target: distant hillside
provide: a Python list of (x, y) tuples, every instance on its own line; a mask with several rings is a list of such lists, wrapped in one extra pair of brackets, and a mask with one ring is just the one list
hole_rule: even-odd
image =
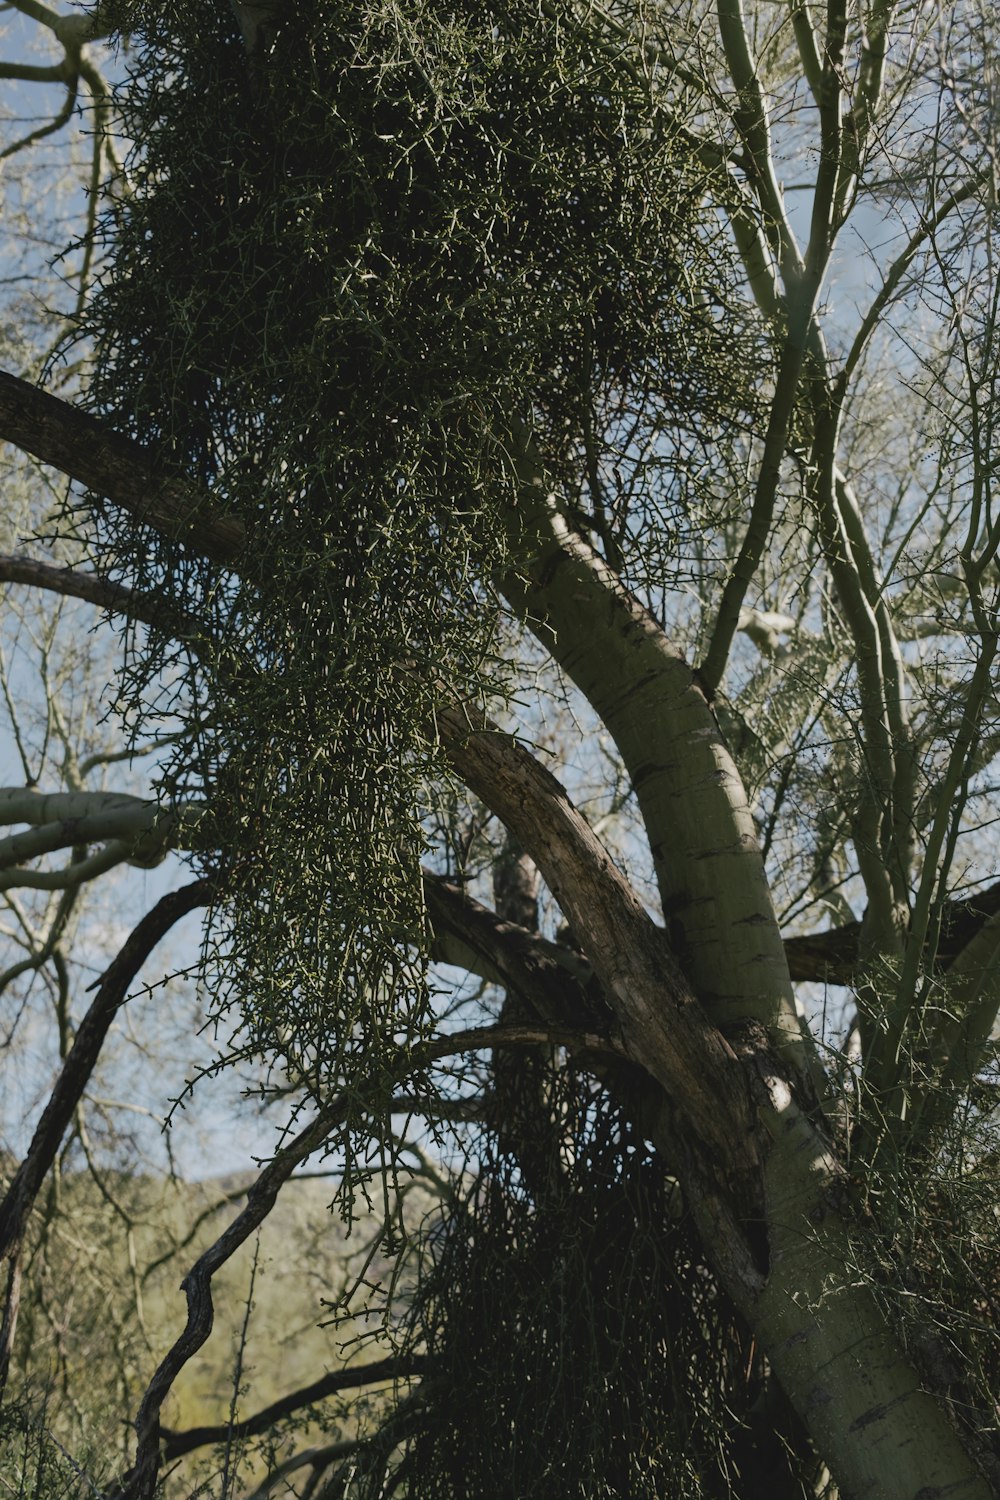
[[(149, 1377), (184, 1325), (187, 1307), (180, 1283), (190, 1266), (240, 1210), (249, 1180), (230, 1177), (190, 1184), (120, 1175), (104, 1179), (103, 1193), (88, 1174), (64, 1175), (35, 1224), (29, 1284), (41, 1287), (39, 1301), (23, 1307), (18, 1342), (20, 1385), (36, 1410), (44, 1402), (46, 1426), (91, 1475), (89, 1455), (102, 1454), (101, 1469), (119, 1467), (131, 1449), (130, 1423)], [(377, 1315), (362, 1316), (374, 1288), (388, 1289), (390, 1265), (379, 1245), (381, 1221), (362, 1204), (350, 1234), (328, 1207), (336, 1186), (329, 1178), (306, 1178), (288, 1182), (270, 1219), (214, 1278), (215, 1325), (210, 1339), (186, 1367), (164, 1412), (164, 1424), (174, 1430), (244, 1418), (345, 1363), (367, 1362), (392, 1352)], [(210, 1449), (184, 1460), (167, 1487), (170, 1496), (188, 1496), (201, 1480), (211, 1493), (215, 1456)], [(332, 1400), (324, 1404), (310, 1433), (324, 1441), (354, 1434), (356, 1418)], [(416, 1228), (433, 1208), (433, 1198), (414, 1185), (406, 1197), (407, 1228)], [(245, 1455), (230, 1494), (246, 1494), (263, 1471), (252, 1455)], [(405, 1272), (395, 1291), (405, 1296)], [(361, 1275), (365, 1287), (349, 1295)], [(375, 1390), (366, 1405), (379, 1405)]]

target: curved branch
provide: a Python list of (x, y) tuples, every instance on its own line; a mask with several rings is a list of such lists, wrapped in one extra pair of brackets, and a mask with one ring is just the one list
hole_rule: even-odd
[[(204, 878), (162, 898), (136, 927), (101, 979), (96, 995), (82, 1021), (33, 1136), (29, 1150), (15, 1175), (0, 1208), (0, 1259), (8, 1259), (12, 1268), (17, 1264), (27, 1218), (95, 1066), (111, 1024), (134, 979), (158, 942), (185, 914), (212, 901), (215, 892), (213, 884)], [(6, 1379), (17, 1313), (16, 1295), (9, 1295), (0, 1336), (0, 1393)], [(16, 1292), (16, 1278), (12, 1275), (11, 1292)]]
[(76, 598), (93, 604), (111, 614), (129, 615), (143, 620), (142, 600), (134, 591), (99, 575), (67, 566), (61, 567), (19, 554), (0, 554), (0, 583), (19, 584), (56, 593), (62, 596)]
[[(502, 587), (513, 607), (584, 695), (612, 735), (630, 777), (643, 818), (672, 945), (690, 983), (713, 1022), (723, 1027), (753, 1018), (779, 1037), (787, 1057), (801, 1074), (810, 1067), (751, 811), (740, 776), (697, 673), (653, 618), (597, 553), (567, 527), (547, 489), (543, 467), (530, 431), (520, 426), (512, 459), (522, 486), (511, 547), (518, 565), (503, 578)], [(530, 850), (533, 829), (520, 840)]]
[(695, 999), (666, 940), (560, 783), (522, 747), (483, 718), (474, 724), (466, 710), (457, 706), (439, 710), (438, 727), (447, 755), (465, 783), (506, 825), (534, 861), (586, 951), (620, 1027), (626, 1054), (659, 1082), (689, 1123), (694, 1137), (739, 1201), (756, 1179), (757, 1163), (752, 1109), (740, 1062)]
[[(315, 1493), (315, 1481), (323, 1471), (339, 1458), (348, 1458), (362, 1448), (363, 1438), (340, 1440), (294, 1453), (274, 1466), (256, 1488), (247, 1496), (245, 1500), (264, 1500), (271, 1495), (276, 1485), (298, 1469), (309, 1467), (314, 1471), (301, 1495), (312, 1497)], [(286, 1487), (286, 1494), (291, 1492)]]
[[(135, 1462), (108, 1500), (153, 1500), (159, 1468), (160, 1411), (179, 1373), (208, 1339), (215, 1319), (211, 1285), (214, 1275), (271, 1213), (280, 1190), (299, 1164), (325, 1145), (332, 1131), (346, 1120), (367, 1090), (363, 1081), (328, 1101), (305, 1128), (266, 1165), (248, 1192), (246, 1206), (196, 1262), (182, 1282), (188, 1309), (185, 1327), (151, 1378), (136, 1418), (137, 1441)], [(554, 1044), (622, 1056), (622, 1048), (606, 1036), (545, 1026), (491, 1026), (443, 1036), (411, 1049), (400, 1061), (396, 1082), (447, 1056), (504, 1045), (527, 1046)], [(385, 1078), (381, 1075), (377, 1085), (384, 1088)]]
[(163, 1462), (170, 1462), (200, 1447), (257, 1436), (267, 1431), (284, 1418), (305, 1407), (313, 1405), (340, 1391), (422, 1374), (428, 1362), (425, 1356), (412, 1355), (407, 1358), (388, 1357), (370, 1364), (348, 1367), (330, 1372), (311, 1384), (290, 1393), (250, 1417), (238, 1422), (199, 1427), (176, 1431), (166, 1428), (160, 1428)]
[(761, 219), (772, 241), (786, 287), (790, 286), (802, 272), (803, 263), (786, 211), (774, 168), (770, 123), (758, 74), (750, 53), (741, 0), (716, 0), (719, 31), (727, 63), (737, 94), (732, 110), (732, 117), (744, 146), (746, 170), (761, 210)]
[[(16, 868), (26, 861), (66, 848), (108, 841), (121, 845), (121, 858), (143, 859), (157, 855), (169, 844), (177, 846), (180, 834), (191, 831), (202, 819), (205, 810), (197, 804), (170, 808), (151, 800), (94, 793), (66, 793), (38, 799), (42, 802), (57, 803), (64, 797), (75, 803), (93, 800), (93, 806), (0, 839), (0, 890), (12, 885), (31, 883), (26, 872)], [(21, 798), (32, 797), (32, 792), (21, 792)]]
[[(55, 115), (47, 122), (14, 141), (0, 153), (0, 163), (39, 141), (59, 131), (72, 116), (78, 98), (78, 75), (72, 75), (68, 81), (66, 95), (62, 105)], [(57, 70), (61, 77), (65, 77), (65, 70), (61, 65)], [(49, 70), (39, 69), (40, 74)]]
[(896, 295), (905, 276), (921, 247), (933, 239), (935, 233), (955, 209), (981, 193), (991, 179), (992, 166), (948, 196), (935, 213), (923, 221), (913, 233), (903, 250), (889, 268), (882, 285), (872, 302), (860, 325), (836, 382), (839, 397), (842, 399), (870, 340), (881, 323), (883, 313)]

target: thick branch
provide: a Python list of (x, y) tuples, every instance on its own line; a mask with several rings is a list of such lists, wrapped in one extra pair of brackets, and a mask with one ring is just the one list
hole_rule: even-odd
[[(165, 808), (154, 801), (121, 794), (97, 792), (76, 792), (45, 795), (24, 788), (1, 788), (0, 793), (0, 823), (30, 823), (29, 829), (0, 839), (0, 890), (22, 887), (41, 889), (64, 889), (83, 883), (124, 860), (145, 865), (158, 862), (169, 847), (190, 846), (205, 809), (195, 804)], [(26, 869), (26, 862), (63, 849), (72, 849), (100, 842), (104, 847), (95, 854), (76, 860), (58, 871)]]
[[(862, 923), (852, 922), (824, 932), (785, 938), (785, 950), (793, 980), (852, 986), (860, 981), (862, 966)], [(1000, 913), (1000, 881), (975, 895), (948, 903), (943, 912), (934, 958), (943, 970), (948, 970), (961, 953), (983, 928), (986, 922)]]
[(188, 544), (217, 562), (231, 563), (240, 555), (246, 539), (243, 524), (236, 518), (211, 513), (206, 496), (181, 476), (165, 473), (145, 447), (109, 430), (104, 424), (70, 404), (9, 373), (0, 371), (0, 439), (6, 440), (114, 503), (138, 520)]
[(572, 949), (545, 939), (512, 922), (505, 921), (454, 884), (425, 870), (422, 883), (434, 934), (434, 956), (444, 962), (452, 962), (492, 982), (514, 989), (542, 1016), (549, 1016), (555, 1008), (564, 1020), (591, 1024), (600, 1018), (607, 1019), (606, 1007), (589, 962)]
[(697, 1141), (740, 1201), (757, 1171), (752, 1111), (740, 1063), (694, 998), (660, 928), (656, 926), (560, 783), (522, 747), (483, 719), (474, 725), (462, 707), (441, 709), (437, 722), (449, 757), (466, 784), (497, 814), (534, 860), (584, 948), (620, 1025), (627, 1054), (661, 1084), (688, 1122)]
[(638, 799), (653, 858), (671, 942), (690, 984), (713, 1022), (723, 1028), (752, 1019), (779, 1035), (788, 1057), (803, 1074), (809, 1065), (752, 815), (739, 774), (696, 673), (649, 613), (594, 551), (567, 527), (546, 487), (544, 472), (530, 432), (520, 428), (513, 457), (523, 486), (512, 543), (519, 566), (504, 577), (502, 586), (511, 603), (583, 693), (614, 738)]
[[(570, 1007), (563, 1016), (595, 1015), (604, 1002), (589, 963), (580, 953), (504, 921), (457, 886), (425, 870), (424, 890), (434, 932), (433, 958), (468, 971), (489, 982), (516, 988), (534, 1003), (541, 1014), (557, 995)], [(859, 979), (861, 922), (853, 922), (822, 932), (784, 938), (784, 946), (792, 980), (851, 986)], [(991, 911), (1000, 909), (1000, 884), (966, 903), (954, 903), (939, 945), (939, 956), (946, 958), (965, 943)]]

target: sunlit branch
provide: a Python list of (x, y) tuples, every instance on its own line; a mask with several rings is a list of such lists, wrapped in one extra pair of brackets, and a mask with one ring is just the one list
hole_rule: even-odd
[(0, 869), (0, 893), (15, 889), (27, 889), (52, 892), (72, 890), (90, 882), (100, 875), (122, 863), (141, 863), (144, 868), (157, 862), (166, 849), (165, 844), (150, 849), (149, 853), (144, 855), (135, 844), (110, 839), (99, 851), (82, 859), (74, 860), (57, 870), (35, 870), (14, 866)]
[[(694, 1131), (723, 1160), (733, 1152), (733, 1130), (727, 1121), (722, 1140), (716, 1100), (736, 1093), (739, 1064), (718, 1031), (710, 1025), (690, 990), (665, 939), (559, 782), (523, 747), (480, 716), (473, 716), (462, 706), (439, 708), (437, 722), (448, 757), (466, 784), (497, 814), (536, 864), (591, 961), (623, 1034), (624, 1053), (655, 1077), (686, 1114)], [(655, 1022), (668, 990), (673, 996), (672, 1013), (660, 1028)]]
[[(886, 788), (887, 815), (883, 819), (879, 849), (888, 871), (896, 902), (902, 906), (908, 898), (915, 795), (916, 761), (909, 720), (906, 674), (884, 587), (877, 576), (858, 501), (850, 483), (835, 468), (834, 475), (835, 502), (842, 521), (852, 561), (875, 622), (878, 653), (878, 684), (888, 729), (887, 768), (891, 767), (891, 779)], [(880, 727), (875, 733), (884, 744)]]
[(881, 951), (894, 951), (899, 945), (899, 910), (892, 880), (883, 857), (883, 831), (890, 809), (895, 770), (895, 752), (888, 720), (881, 640), (874, 606), (865, 589), (849, 533), (847, 512), (840, 502), (845, 493), (838, 493), (836, 455), (839, 414), (824, 393), (816, 402), (810, 490), (817, 513), (819, 539), (841, 610), (852, 638), (860, 693), (865, 769), (853, 815), (855, 849), (868, 900), (867, 931)]
[(732, 76), (740, 97), (733, 113), (756, 167), (753, 179), (763, 217), (779, 226), (783, 248), (782, 270), (788, 319), (782, 334), (778, 366), (748, 525), (723, 592), (709, 644), (699, 671), (710, 693), (722, 682), (747, 595), (771, 538), (776, 500), (806, 355), (811, 353), (814, 380), (825, 376), (825, 352), (814, 314), (819, 291), (825, 277), (837, 229), (834, 208), (842, 147), (841, 80), (845, 19), (842, 5), (828, 7), (829, 33), (825, 42), (818, 99), (821, 127), (821, 147), (815, 184), (809, 237), (804, 259), (799, 256), (774, 174), (767, 113), (762, 91), (750, 56), (738, 0), (719, 0), (720, 27)]
[(783, 198), (774, 169), (770, 125), (760, 81), (750, 52), (741, 0), (716, 0), (720, 34), (730, 74), (737, 93), (731, 113), (746, 150), (746, 167), (767, 233), (774, 238), (776, 255), (786, 289), (795, 283), (805, 267), (787, 216)]
[(110, 35), (114, 27), (108, 13), (111, 8), (107, 3), (99, 3), (91, 7), (87, 13), (77, 11), (67, 14), (56, 11), (39, 0), (9, 0), (12, 8), (45, 26), (67, 48), (81, 48), (89, 42), (99, 40)]

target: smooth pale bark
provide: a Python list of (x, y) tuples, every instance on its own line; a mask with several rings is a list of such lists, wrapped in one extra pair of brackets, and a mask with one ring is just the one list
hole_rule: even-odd
[[(0, 789), (0, 824), (30, 823), (29, 829), (0, 839), (0, 891), (22, 886), (57, 889), (87, 880), (112, 864), (126, 861), (144, 865), (158, 862), (168, 848), (191, 847), (205, 810), (193, 803), (171, 807), (128, 795), (99, 792), (74, 792), (43, 795), (27, 789), (5, 788)], [(61, 872), (32, 871), (27, 863), (59, 850), (97, 843), (105, 844), (106, 861), (97, 855), (66, 866)]]
[(724, 1028), (751, 1019), (765, 1026), (800, 1073), (807, 1069), (807, 1050), (751, 813), (740, 776), (694, 670), (605, 562), (567, 526), (544, 486), (528, 435), (522, 435), (518, 465), (523, 484), (518, 530), (512, 537), (517, 565), (503, 580), (504, 590), (514, 607), (586, 697), (613, 736), (636, 793), (654, 861), (670, 943), (711, 1021)]
[(742, 1302), (737, 1287), (728, 1288), (759, 1339), (783, 1387), (845, 1495), (854, 1500), (984, 1500), (995, 1492), (966, 1451), (939, 1401), (925, 1389), (889, 1326), (868, 1282), (863, 1248), (854, 1242), (841, 1211), (847, 1183), (810, 1121), (798, 1109), (781, 1075), (763, 1070), (760, 1077), (770, 1099), (760, 1116), (773, 1141), (765, 1165), (767, 1234), (772, 1262), (765, 1286)]
[[(854, 1248), (844, 1215), (850, 1189), (820, 1133), (795, 1102), (786, 1071), (763, 1027), (753, 1022), (742, 1029), (741, 1058), (716, 1049), (720, 1040), (665, 947), (649, 934), (659, 933), (559, 783), (508, 736), (456, 707), (439, 714), (443, 740), (456, 769), (529, 851), (577, 933), (619, 1023), (626, 1052), (663, 1087), (665, 1110), (653, 1123), (655, 1141), (670, 1152), (705, 1244), (724, 1285), (759, 1340), (791, 1401), (844, 1492), (857, 1500), (932, 1500), (936, 1496), (986, 1500), (992, 1490), (968, 1455), (941, 1405), (923, 1388), (867, 1283), (862, 1248)], [(747, 1124), (747, 1096), (757, 1108)]]

